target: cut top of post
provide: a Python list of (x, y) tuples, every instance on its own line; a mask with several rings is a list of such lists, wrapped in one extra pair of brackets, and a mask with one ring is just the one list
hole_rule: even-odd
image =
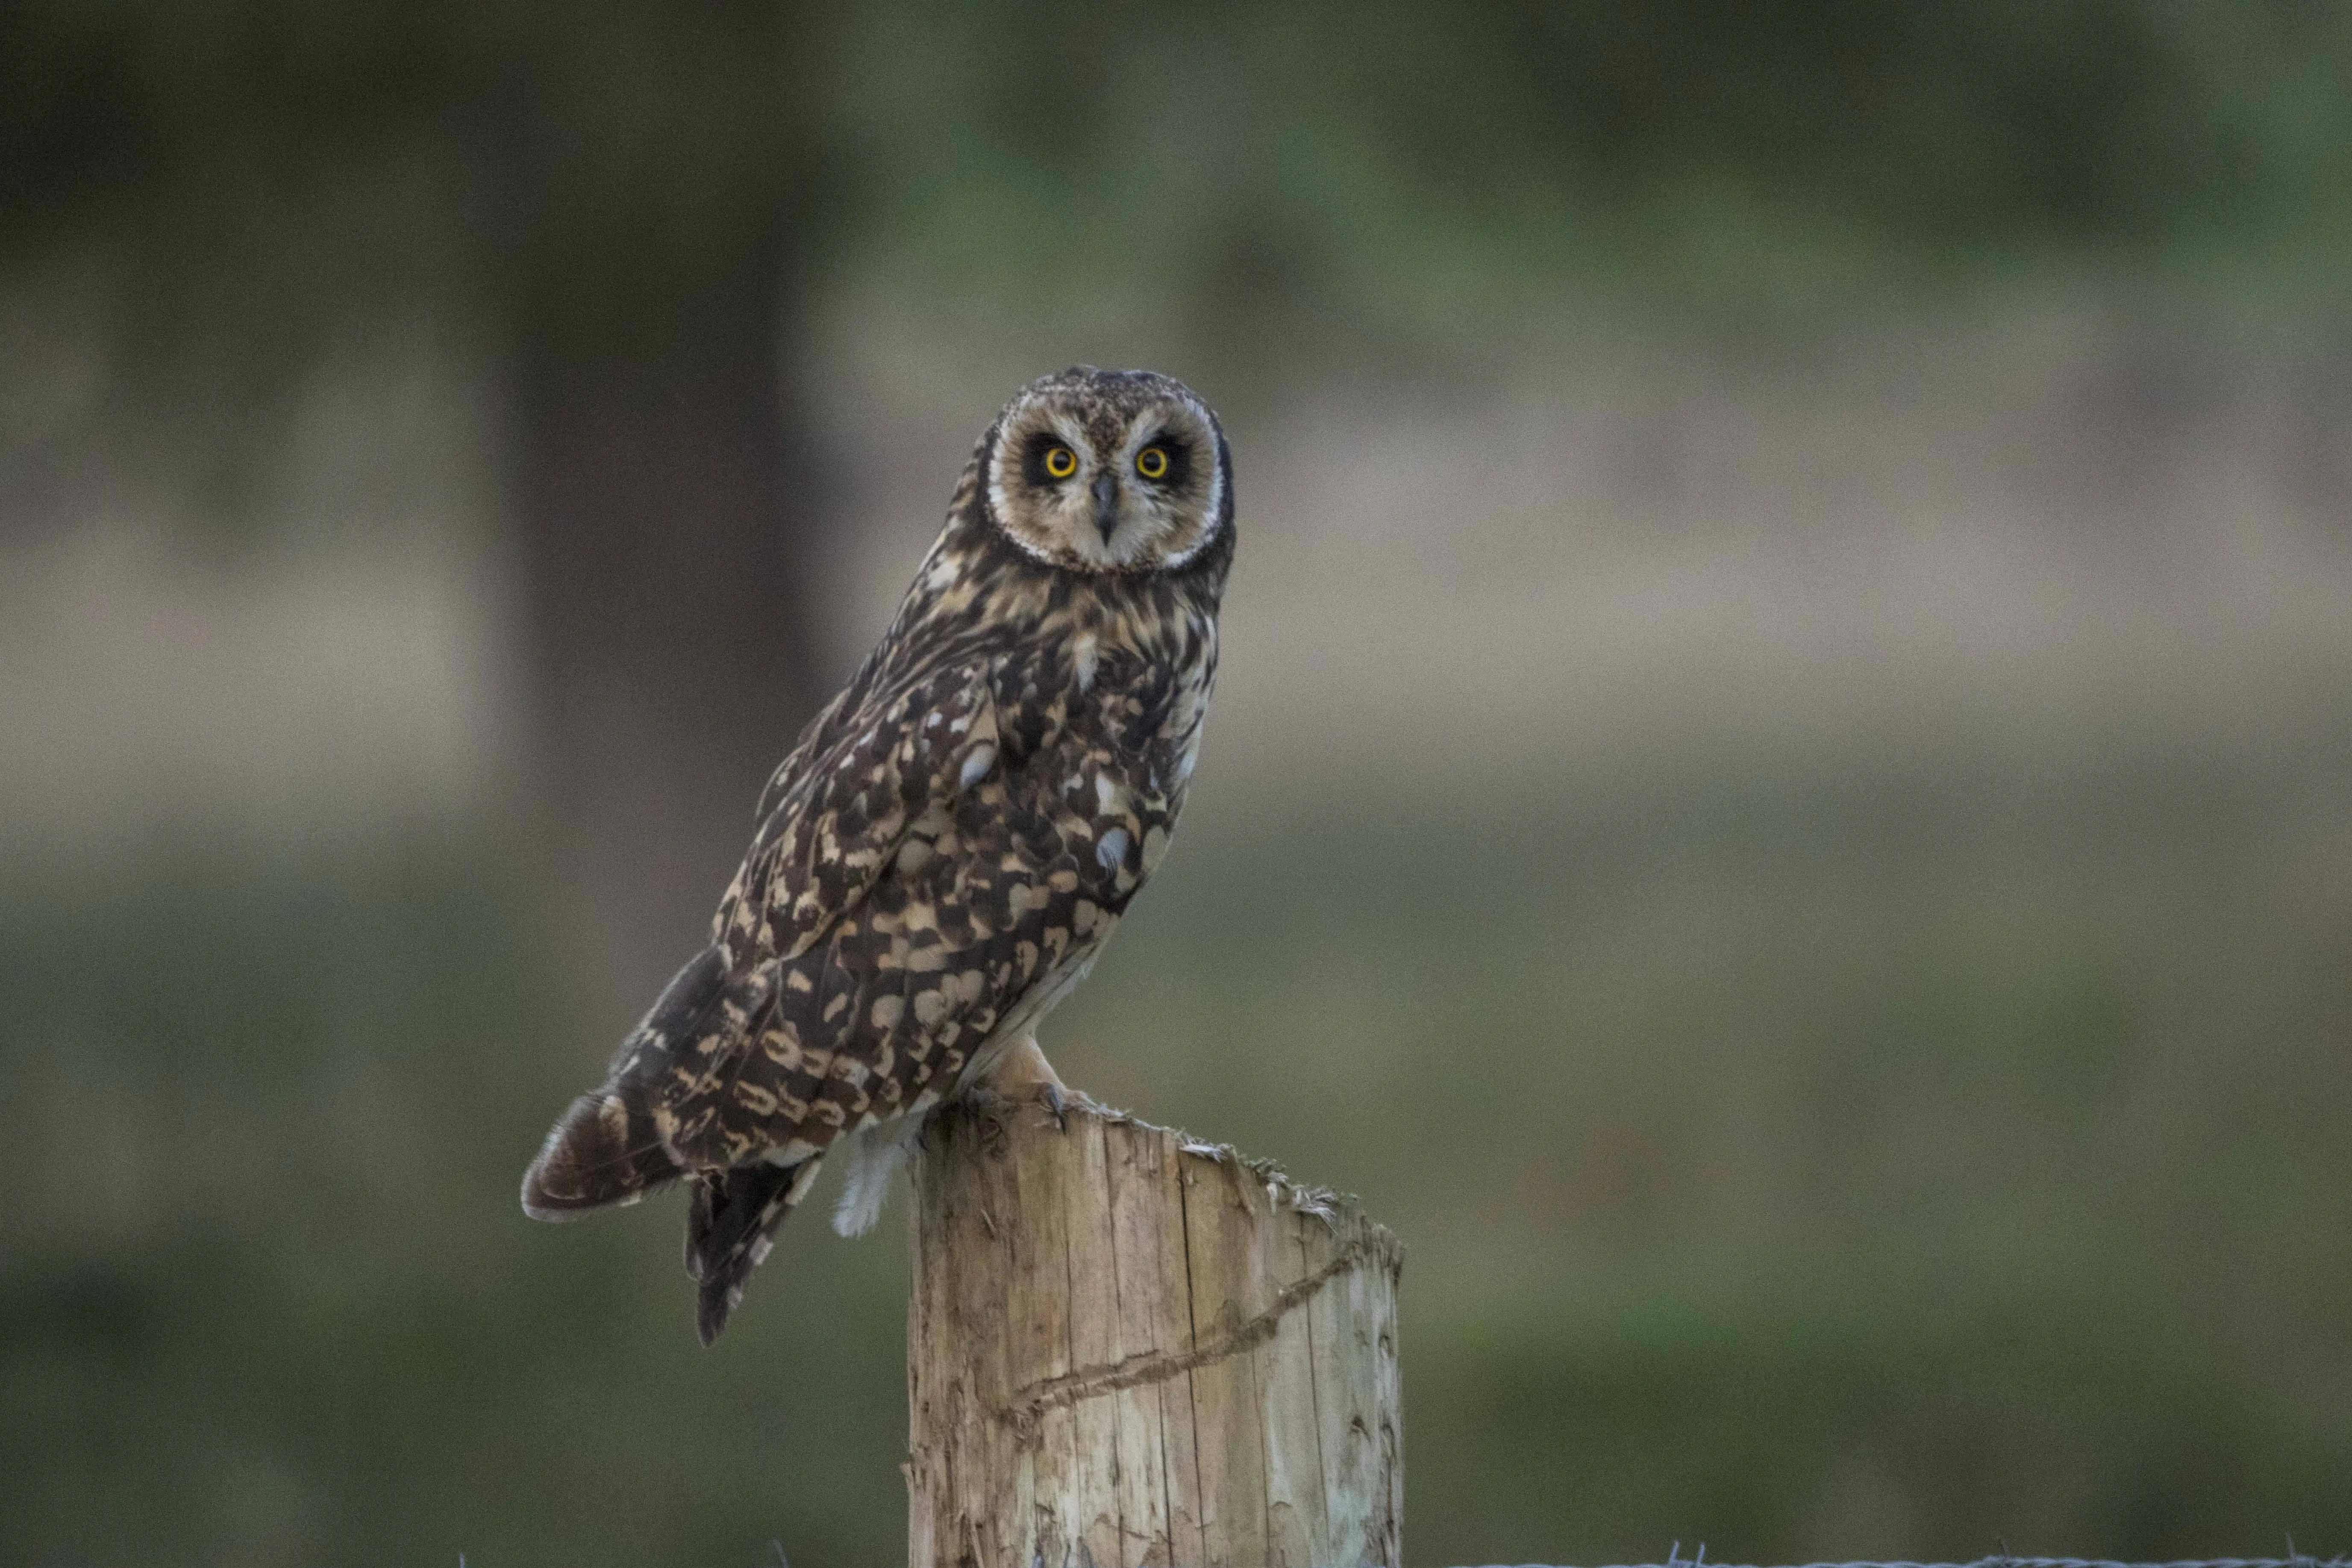
[(947, 1111), (927, 1131), (915, 1170), (914, 1289), (909, 1315), (910, 1563), (995, 1564), (1395, 1563), (1401, 1561), (1402, 1427), (1395, 1300), (1402, 1247), (1350, 1199), (1292, 1181), (1272, 1164), (1083, 1102), (1062, 1122), (1032, 1108)]

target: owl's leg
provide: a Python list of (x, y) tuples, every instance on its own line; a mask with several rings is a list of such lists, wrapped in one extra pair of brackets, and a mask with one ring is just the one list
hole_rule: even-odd
[(1042, 1051), (1033, 1030), (1013, 1043), (1000, 1060), (988, 1085), (997, 1094), (1010, 1100), (1031, 1100), (1042, 1102), (1066, 1129), (1066, 1115), (1071, 1094)]

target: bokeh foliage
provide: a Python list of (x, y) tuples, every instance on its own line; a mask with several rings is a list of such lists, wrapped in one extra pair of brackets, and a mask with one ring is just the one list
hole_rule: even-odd
[[(2342, 1386), (2352, 1166), (2344, 1151), (2347, 903), (2304, 832), (2264, 810), (2273, 773), (2227, 756), (2158, 770), (2129, 749), (2024, 785), (1959, 753), (1692, 777), (1681, 765), (1570, 766), (1444, 823), (1363, 796), (1313, 817), (1272, 816), (1205, 794), (1181, 855), (1054, 1033), (1071, 1077), (1358, 1190), (1406, 1237), (1410, 1526), (1415, 1561), (1640, 1561), (1675, 1537), (1766, 1562), (1845, 1552), (1966, 1559), (1992, 1541), (2147, 1559), (2346, 1535), (2352, 1425)], [(798, 1562), (881, 1562), (897, 1552), (904, 1263), (897, 1218), (862, 1245), (794, 1225), (720, 1352), (693, 1345), (671, 1202), (562, 1230), (524, 1222), (511, 1200), (518, 1165), (588, 1057), (542, 957), (554, 944), (527, 879), (491, 846), (455, 840), (327, 875), (184, 852), (121, 884), (18, 893), (0, 921), (0, 976), (12, 1001), (5, 1132), (21, 1170), (0, 1269), (0, 1458), (7, 1562), (676, 1561), (754, 1563), (779, 1538)], [(2341, 805), (2352, 734), (2313, 744), (2296, 772), (2315, 810)]]
[[(1635, 294), (1672, 312), (1822, 313), (1913, 303), (1921, 286), (2000, 284), (2048, 267), (2126, 264), (2267, 309), (2333, 310), (2336, 266), (2352, 232), (2352, 21), (2326, 0), (2216, 6), (2175, 0), (1748, 5), (1719, 0), (1571, 4), (940, 6), (877, 0), (840, 6), (427, 5), (32, 0), (10, 9), (0, 90), (0, 268), (67, 270), (107, 321), (122, 396), (180, 426), (250, 415), (337, 331), (407, 308), (462, 306), (484, 335), (577, 333), (633, 292), (672, 299), (781, 210), (799, 264), (848, 284), (907, 270), (948, 308), (1141, 311), (1255, 369), (1274, 357), (1309, 375), (1355, 349), (1510, 331), (1507, 306), (1570, 293)], [(536, 131), (528, 171), (502, 166), (499, 139), (520, 122)], [(1286, 325), (1279, 356), (1249, 347), (1268, 312)]]
[[(2155, 1558), (2352, 1542), (2351, 1234), (2345, 819), (2352, 742), (2339, 710), (2210, 752), (2124, 732), (2064, 737), (2030, 758), (1960, 737), (1907, 756), (1719, 751), (1528, 768), (1445, 797), (1318, 776), (1284, 800), (1219, 795), (1213, 756), (1182, 848), (1055, 1033), (1072, 1079), (1359, 1191), (1408, 1238), (1409, 1543), (1416, 1560), (1641, 1561), (1706, 1538), (1718, 1559), (1976, 1555), (1995, 1546)], [(101, 366), (79, 426), (9, 430), (9, 479), (100, 448), (235, 538), (253, 531), (234, 478), (337, 343), (425, 324), (462, 356), (660, 322), (660, 309), (782, 214), (801, 310), (867, 300), (965, 334), (1059, 346), (1105, 323), (1235, 388), (1232, 402), (1451, 375), (1536, 321), (1630, 312), (1636, 340), (1725, 337), (1793, 354), (1856, 321), (1960, 311), (2001, 290), (2078, 286), (2340, 337), (2352, 216), (2352, 20), (2331, 4), (1039, 5), (23, 3), (0, 18), (0, 281), (48, 326), (0, 343), (0, 376), (33, 385), (52, 329)], [(609, 1032), (545, 866), (506, 822), (451, 824), (387, 847), (264, 852), (201, 821), (0, 889), (0, 1121), (19, 1189), (0, 1210), (0, 1564), (633, 1562), (887, 1563), (898, 1552), (902, 1262), (896, 1223), (859, 1247), (795, 1225), (719, 1354), (694, 1348), (667, 1211), (533, 1227), (513, 1203), (519, 1167)]]

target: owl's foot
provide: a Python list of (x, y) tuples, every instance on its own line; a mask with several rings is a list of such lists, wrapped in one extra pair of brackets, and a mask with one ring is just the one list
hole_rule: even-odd
[(990, 1079), (990, 1089), (1009, 1100), (1029, 1100), (1042, 1103), (1063, 1131), (1067, 1131), (1066, 1115), (1073, 1097), (1042, 1051), (1034, 1035), (1024, 1036), (1007, 1051)]

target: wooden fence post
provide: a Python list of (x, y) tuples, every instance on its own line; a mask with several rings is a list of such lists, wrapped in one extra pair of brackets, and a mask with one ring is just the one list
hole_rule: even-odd
[(1292, 1183), (1273, 1166), (1079, 1100), (1061, 1126), (1039, 1108), (953, 1109), (933, 1119), (914, 1162), (913, 1283), (909, 1310), (909, 1562), (912, 1568), (1109, 1568), (1118, 1565), (1345, 1568), (1401, 1563), (1402, 1430), (1395, 1295), (1402, 1246), (1349, 1200)]

